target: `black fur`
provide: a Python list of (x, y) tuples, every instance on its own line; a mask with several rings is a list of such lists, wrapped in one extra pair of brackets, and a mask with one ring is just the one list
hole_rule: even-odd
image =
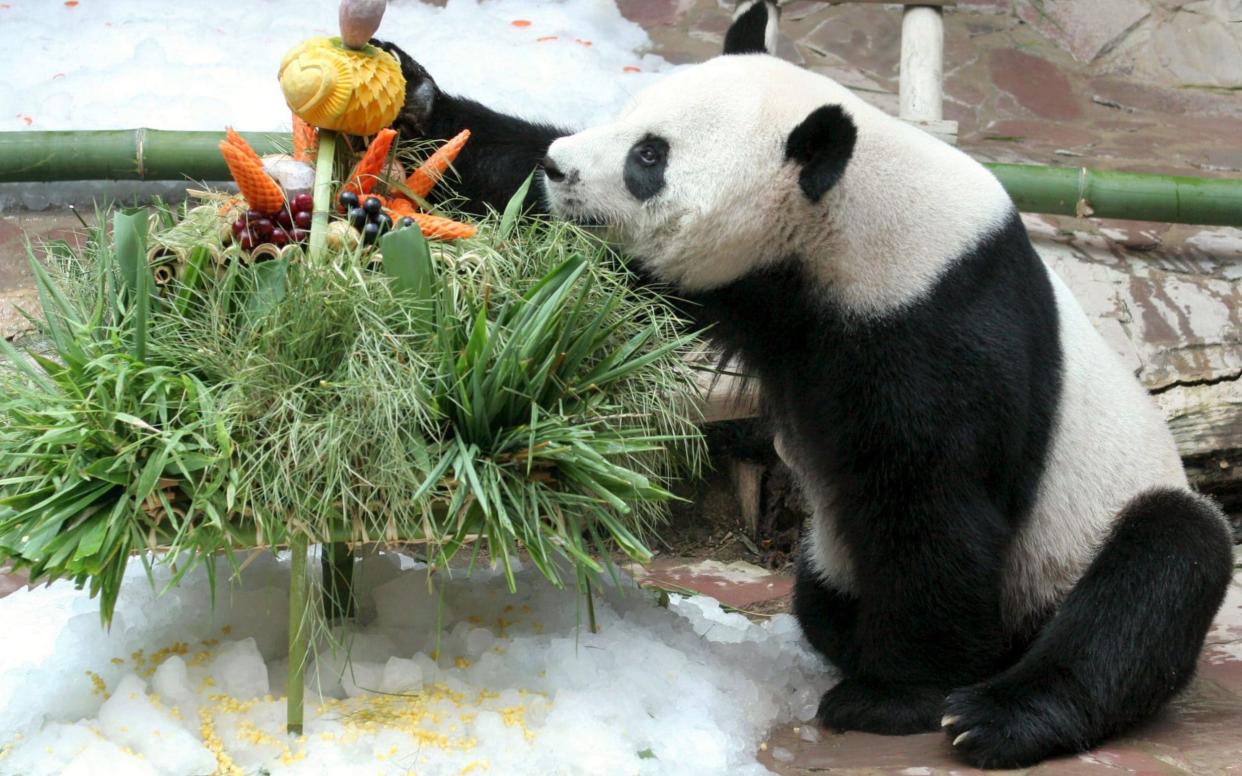
[(667, 141), (659, 137), (648, 135), (633, 146), (627, 155), (623, 172), (623, 180), (629, 192), (641, 202), (653, 197), (663, 189), (665, 184), (664, 173), (668, 165), (669, 145)]
[(777, 5), (771, 2), (758, 2), (735, 20), (726, 33), (723, 49), (724, 54), (733, 54), (776, 53), (767, 51), (765, 35), (768, 22), (770, 17), (779, 13)]
[(1155, 713), (1190, 681), (1208, 628), (1223, 599), (1232, 573), (1231, 537), (1223, 517), (1214, 505), (1184, 490), (1156, 489), (1139, 495), (1126, 506), (1102, 550), (1026, 654), (1014, 666), (987, 681), (950, 694), (945, 713), (957, 718), (946, 730), (952, 738), (970, 731), (955, 748), (972, 764), (985, 768), (1029, 766), (1051, 755), (1081, 751)]
[(853, 121), (839, 105), (825, 105), (813, 111), (790, 133), (786, 145), (786, 158), (799, 163), (801, 167), (799, 185), (806, 197), (812, 202), (818, 202), (824, 194), (839, 182), (853, 153), (857, 137), (857, 129)]
[(831, 590), (803, 570), (798, 581), (795, 609), (811, 642), (861, 686), (888, 685), (886, 693), (859, 693), (849, 686), (826, 696), (820, 713), (828, 725), (890, 733), (932, 729), (948, 690), (983, 680), (1003, 668), (1016, 647), (1001, 623), (1001, 578), (1010, 541), (1030, 510), (1042, 472), (1060, 389), (1060, 356), (1056, 310), (1051, 284), (1015, 212), (1001, 231), (985, 239), (947, 272), (930, 294), (896, 313), (872, 321), (854, 318), (830, 304), (796, 259), (751, 274), (722, 289), (695, 297), (704, 321), (725, 348), (736, 353), (761, 382), (768, 409), (787, 443), (806, 454), (813, 497), (833, 502), (839, 532), (854, 562), (857, 598)]
[[(440, 186), (432, 190), (433, 199), (450, 193), (462, 199), (461, 206), (469, 212), (483, 214), (488, 208), (502, 210), (526, 178), (536, 170), (552, 142), (571, 133), (565, 129), (509, 116), (492, 110), (474, 101), (441, 92), (423, 68), (396, 45), (379, 41), (371, 41), (398, 57), (407, 82), (405, 106), (392, 125), (404, 138), (445, 140), (468, 128), (473, 133), (452, 166), (457, 176), (448, 187)], [(532, 186), (526, 198), (527, 208), (545, 210), (538, 186)]]
[[(858, 319), (831, 305), (794, 257), (682, 305), (760, 380), (770, 415), (791, 448), (804, 455), (812, 495), (832, 503), (840, 537), (854, 565), (854, 593), (842, 593), (799, 566), (794, 609), (810, 642), (841, 669), (846, 679), (821, 699), (820, 717), (829, 727), (895, 734), (933, 729), (945, 711), (954, 716), (949, 735), (971, 732), (955, 748), (979, 766), (1025, 765), (1056, 753), (1084, 748), (1148, 715), (1184, 686), (1230, 577), (1230, 538), (1216, 509), (1183, 491), (1144, 493), (1126, 508), (1109, 541), (1060, 609), (1008, 631), (1001, 610), (1002, 575), (1012, 539), (1028, 516), (1044, 467), (1060, 391), (1061, 360), (1055, 299), (1045, 270), (1015, 213), (1002, 230), (986, 238), (945, 273), (930, 294), (881, 319)], [(475, 135), (457, 161), (458, 192), (471, 210), (502, 208), (564, 130), (496, 113), (477, 103), (442, 93), (421, 67), (393, 45), (381, 44), (400, 58), (407, 81), (407, 105), (395, 125), (406, 137), (448, 138), (467, 126)], [(857, 128), (841, 109), (828, 105), (811, 113), (787, 141), (787, 157), (803, 166), (799, 187), (812, 202), (836, 185), (852, 153)], [(726, 37), (726, 52), (762, 51), (767, 2), (742, 15)], [(526, 204), (542, 206), (535, 186)]]
[[(572, 134), (568, 129), (547, 124), (529, 121), (497, 112), (477, 102), (441, 91), (430, 74), (421, 65), (395, 44), (372, 38), (371, 43), (393, 54), (400, 62), (406, 81), (406, 103), (392, 126), (406, 139), (446, 140), (468, 127), (473, 134), (452, 166), (457, 176), (446, 186), (439, 186), (430, 193), (433, 200), (452, 194), (466, 212), (484, 214), (488, 208), (502, 210), (526, 178), (537, 170), (549, 147), (558, 138)], [(729, 50), (731, 46), (745, 46), (749, 52), (764, 53), (764, 28), (768, 14), (779, 14), (774, 2), (761, 2), (735, 22), (727, 32), (724, 53), (741, 53)], [(524, 203), (531, 212), (546, 212), (547, 208), (539, 185), (533, 185)]]

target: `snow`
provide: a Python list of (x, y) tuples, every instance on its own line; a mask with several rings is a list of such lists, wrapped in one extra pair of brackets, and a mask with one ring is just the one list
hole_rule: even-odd
[[(335, 3), (308, 4), (303, 0), (261, 0), (213, 4), (144, 2), (140, 0), (84, 0), (72, 5), (51, 0), (10, 0), (0, 4), (0, 25), (6, 45), (0, 51), (0, 130), (104, 129), (142, 127), (188, 130), (217, 130), (226, 125), (257, 131), (288, 131), (292, 123), (275, 77), (284, 52), (307, 37), (337, 34)], [(468, 96), (503, 111), (579, 129), (609, 117), (636, 91), (672, 68), (662, 58), (646, 52), (651, 43), (643, 29), (623, 17), (612, 0), (451, 0), (442, 8), (412, 0), (391, 0), (378, 36), (397, 43), (428, 69), (443, 90)], [(81, 202), (107, 193), (120, 199), (139, 191), (174, 194), (176, 187), (133, 185), (0, 184), (0, 207), (16, 202), (36, 210), (67, 199)]]
[[(213, 608), (204, 570), (194, 572), (178, 587), (156, 597), (171, 573), (161, 566), (154, 571), (154, 590), (137, 562), (129, 570), (110, 632), (99, 627), (97, 604), (66, 581), (0, 598), (0, 619), (8, 633), (20, 633), (0, 655), (0, 774), (120, 773), (166, 775), (267, 772), (272, 774), (479, 773), (534, 774), (766, 774), (755, 758), (768, 730), (778, 724), (808, 720), (834, 675), (808, 648), (793, 617), (782, 614), (759, 623), (722, 609), (712, 598), (671, 596), (667, 608), (628, 580), (595, 594), (599, 633), (587, 629), (585, 608), (573, 592), (554, 589), (533, 569), (517, 573), (518, 593), (510, 594), (499, 571), (438, 573), (430, 579), (426, 568), (401, 555), (376, 552), (356, 565), (358, 623), (318, 633), (315, 661), (308, 667), (305, 736), (284, 734), (288, 563), (268, 555), (252, 560), (240, 578), (220, 585)], [(230, 567), (220, 558), (218, 573), (227, 580)]]

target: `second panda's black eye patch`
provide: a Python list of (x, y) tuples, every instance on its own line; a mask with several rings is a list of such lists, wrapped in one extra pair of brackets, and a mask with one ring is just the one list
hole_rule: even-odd
[(668, 164), (669, 146), (667, 141), (657, 136), (647, 135), (636, 143), (630, 150), (626, 158), (623, 176), (626, 187), (639, 201), (644, 201), (656, 195), (664, 186), (664, 172)]

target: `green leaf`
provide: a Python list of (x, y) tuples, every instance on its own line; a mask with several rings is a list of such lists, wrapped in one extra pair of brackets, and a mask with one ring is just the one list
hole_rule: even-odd
[(252, 268), (254, 286), (246, 302), (246, 310), (249, 317), (253, 322), (269, 314), (285, 297), (287, 289), (288, 262), (284, 259), (275, 259), (256, 264)]
[(427, 242), (417, 226), (413, 226), (390, 231), (380, 238), (379, 247), (382, 254), (384, 271), (393, 279), (393, 285), (396, 290), (411, 292), (420, 299), (430, 298), (434, 280), (434, 270)]
[(150, 290), (153, 285), (150, 268), (146, 259), (146, 241), (148, 225), (148, 215), (146, 209), (128, 209), (118, 211), (114, 214), (113, 225), (114, 250), (132, 306), (132, 321), (130, 334), (131, 353), (136, 360), (143, 361), (146, 355), (147, 323), (150, 301)]
[(525, 201), (534, 178), (534, 172), (532, 172), (521, 185), (507, 203), (496, 231), (496, 237), (501, 240), (507, 239), (510, 235), (514, 226), (521, 215), (525, 205)]

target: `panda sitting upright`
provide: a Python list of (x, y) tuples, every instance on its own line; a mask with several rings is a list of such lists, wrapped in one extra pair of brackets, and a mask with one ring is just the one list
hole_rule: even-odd
[(440, 91), (420, 66), (393, 46), (410, 83), (408, 104), (397, 126), (409, 134), (443, 139), (468, 126), (475, 136), (458, 161), (460, 190), (474, 207), (501, 207), (534, 167), (543, 169), (537, 198), (562, 218), (604, 226), (642, 270), (696, 304), (701, 324), (758, 379), (781, 451), (813, 504), (798, 571), (794, 610), (808, 639), (845, 677), (820, 701), (819, 718), (831, 729), (903, 734), (943, 728), (964, 760), (981, 767), (1027, 766), (1053, 754), (1081, 751), (1149, 716), (1186, 685), (1231, 575), (1231, 540), (1221, 511), (1190, 491), (1170, 434), (1145, 392), (1093, 328), (1065, 286), (1039, 259), (1009, 198), (994, 176), (966, 155), (869, 105), (835, 82), (758, 52), (770, 47), (774, 5), (748, 2), (727, 38), (726, 56), (679, 71), (637, 95), (614, 122), (574, 134), (508, 117)]

